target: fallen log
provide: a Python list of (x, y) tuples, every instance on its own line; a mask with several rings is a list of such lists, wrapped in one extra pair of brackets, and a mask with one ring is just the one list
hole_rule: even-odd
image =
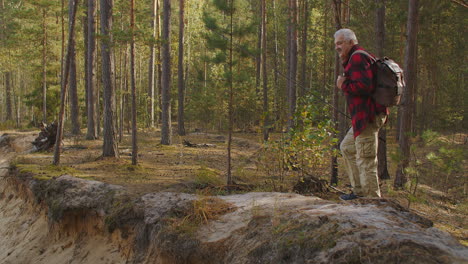
[(184, 139), (183, 141), (183, 145), (186, 147), (199, 148), (208, 148), (212, 147), (213, 148), (217, 146), (214, 144), (209, 144), (205, 143), (201, 144), (196, 144), (192, 143), (187, 140)]
[(48, 124), (41, 122), (39, 128), (40, 126), (41, 131), (38, 136), (32, 143), (36, 148), (37, 151), (45, 151), (49, 150), (55, 145), (56, 139), (57, 127), (57, 123), (55, 122)]

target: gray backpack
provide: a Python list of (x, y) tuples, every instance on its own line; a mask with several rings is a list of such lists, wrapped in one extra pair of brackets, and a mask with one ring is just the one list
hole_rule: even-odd
[(375, 58), (365, 51), (363, 50), (357, 50), (349, 57), (351, 58), (353, 54), (359, 53), (363, 54), (371, 58), (373, 62), (373, 69), (375, 76), (375, 89), (372, 94), (373, 99), (379, 104), (387, 107), (399, 105), (400, 104), (400, 100), (406, 85), (404, 79), (403, 71), (399, 65), (394, 61), (386, 57), (382, 58)]

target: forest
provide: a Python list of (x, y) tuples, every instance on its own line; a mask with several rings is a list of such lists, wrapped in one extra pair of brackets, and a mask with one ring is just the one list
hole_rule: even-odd
[[(297, 180), (309, 176), (319, 184), (345, 189), (348, 180), (342, 167), (338, 146), (350, 125), (344, 96), (334, 83), (344, 69), (335, 50), (333, 34), (340, 28), (349, 28), (355, 32), (361, 46), (379, 57), (391, 57), (404, 69), (406, 85), (401, 105), (392, 107), (386, 126), (379, 133), (379, 178), (385, 180), (386, 196), (400, 195), (406, 206), (423, 201), (418, 192), (428, 186), (453, 198), (459, 223), (466, 219), (467, 205), (468, 110), (466, 34), (468, 26), (468, 2), (458, 0), (185, 0), (0, 0), (0, 131), (37, 131), (41, 124), (57, 123), (55, 146), (39, 158), (23, 157), (15, 162), (30, 170), (33, 164), (42, 171), (74, 171), (77, 175), (103, 180), (97, 174), (116, 173), (117, 182), (155, 184), (150, 175), (158, 171), (172, 183), (174, 172), (189, 177), (193, 170), (198, 186), (211, 187), (218, 193), (243, 190), (289, 191)], [(466, 244), (466, 222), (455, 232)], [(192, 147), (197, 151), (183, 150)]]

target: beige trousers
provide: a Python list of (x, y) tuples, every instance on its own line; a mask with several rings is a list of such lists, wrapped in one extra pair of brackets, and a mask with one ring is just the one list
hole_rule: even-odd
[(378, 178), (377, 161), (378, 137), (379, 130), (385, 122), (387, 117), (386, 115), (377, 115), (374, 123), (369, 123), (362, 133), (358, 137), (354, 138), (352, 126), (347, 133), (340, 145), (340, 147), (344, 160), (345, 168), (348, 174), (354, 193), (360, 196), (381, 197)]

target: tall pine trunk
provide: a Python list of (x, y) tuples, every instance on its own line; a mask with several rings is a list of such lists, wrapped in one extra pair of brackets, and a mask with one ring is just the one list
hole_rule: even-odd
[(100, 7), (101, 21), (101, 58), (103, 93), (104, 104), (103, 131), (103, 157), (117, 157), (119, 156), (117, 144), (115, 137), (114, 115), (115, 103), (115, 89), (113, 81), (113, 60), (111, 44), (112, 44), (112, 36), (111, 32), (112, 28), (112, 18), (113, 0), (100, 0), (101, 9)]
[[(71, 43), (70, 51), (71, 49), (70, 56), (70, 71), (69, 75), (70, 109), (71, 113), (72, 135), (76, 135), (80, 134), (79, 110), (78, 98), (77, 81), (76, 60), (75, 43), (74, 38)], [(69, 0), (69, 17), (72, 17), (73, 8), (72, 7), (74, 0)], [(71, 30), (69, 27), (69, 33)]]
[[(155, 127), (155, 46), (154, 42), (151, 42), (150, 47), (149, 55), (148, 76), (148, 93), (149, 105), (148, 109), (149, 115), (149, 127)], [(153, 0), (152, 13), (151, 25), (152, 33), (153, 40), (156, 40), (156, 34), (157, 30), (156, 25), (156, 18), (158, 13), (158, 9), (157, 0)]]
[(178, 54), (179, 52), (178, 61), (178, 133), (181, 137), (185, 135), (184, 112), (184, 96), (185, 92), (184, 81), (184, 64), (183, 66), (184, 58), (184, 25), (185, 27), (184, 20), (184, 0), (179, 0), (179, 47)]
[(134, 7), (134, 0), (131, 0), (130, 16), (131, 34), (131, 51), (130, 55), (131, 61), (131, 83), (132, 105), (132, 111), (131, 109), (132, 115), (132, 165), (137, 165), (138, 161), (138, 156), (137, 133), (137, 122), (136, 99), (136, 94), (135, 71), (135, 30)]
[(229, 87), (228, 118), (228, 135), (227, 158), (227, 181), (228, 191), (230, 191), (230, 187), (233, 183), (232, 178), (232, 166), (231, 161), (232, 163), (231, 152), (232, 143), (233, 121), (233, 24), (234, 0), (230, 0), (230, 12), (229, 10), (230, 18), (230, 22), (229, 45), (229, 73), (228, 75)]
[(282, 100), (283, 96), (282, 95), (282, 89), (280, 88), (279, 81), (279, 65), (278, 58), (279, 50), (278, 45), (279, 47), (278, 40), (278, 29), (277, 24), (278, 24), (276, 12), (277, 12), (276, 4), (276, 0), (273, 0), (273, 12), (274, 36), (274, 67), (274, 89), (275, 93), (274, 112), (275, 117), (273, 118), (275, 121), (278, 120), (281, 115), (282, 108), (281, 106), (283, 101)]
[(297, 61), (297, 0), (288, 0), (289, 7), (288, 42), (289, 42), (288, 49), (287, 64), (288, 62), (288, 83), (287, 87), (288, 93), (288, 104), (287, 127), (288, 131), (292, 129), (295, 126), (294, 121), (294, 116), (296, 109), (296, 95)]
[(263, 114), (264, 118), (263, 123), (264, 126), (263, 131), (263, 141), (267, 141), (269, 137), (269, 118), (268, 99), (268, 95), (267, 62), (267, 31), (266, 24), (267, 20), (266, 9), (266, 0), (261, 0), (261, 28), (262, 32), (261, 37), (262, 43), (261, 47), (262, 55), (261, 59), (262, 65), (262, 70), (263, 92)]
[(403, 101), (401, 107), (401, 112), (399, 138), (399, 145), (402, 156), (397, 169), (394, 185), (397, 189), (403, 187), (407, 180), (405, 173), (405, 169), (409, 166), (410, 156), (410, 137), (413, 108), (413, 92), (417, 82), (416, 69), (417, 40), (418, 24), (418, 0), (410, 0), (409, 3), (408, 19), (407, 24), (407, 39), (405, 51), (405, 59), (404, 64), (406, 87), (403, 96)]
[(74, 52), (73, 49), (74, 34), (75, 20), (78, 3), (78, 0), (74, 0), (70, 3), (69, 24), (69, 32), (68, 45), (65, 64), (64, 65), (64, 72), (62, 76), (61, 85), (61, 98), (59, 115), (58, 120), (56, 140), (55, 144), (53, 164), (58, 166), (60, 163), (61, 146), (63, 133), (63, 128), (65, 107), (67, 92), (67, 84), (68, 80), (72, 54)]
[(42, 105), (43, 117), (43, 122), (47, 122), (47, 67), (46, 69), (47, 61), (47, 40), (46, 19), (46, 11), (47, 10), (43, 9), (43, 25), (42, 23), (43, 29), (42, 50), (42, 99), (43, 107)]
[(161, 144), (166, 145), (170, 145), (172, 142), (171, 115), (171, 95), (170, 90), (171, 68), (170, 61), (171, 63), (170, 52), (170, 23), (171, 5), (170, 0), (163, 0), (163, 16), (162, 39), (162, 92), (161, 96), (162, 106), (162, 115), (161, 138)]
[(309, 15), (308, 6), (308, 0), (303, 0), (303, 22), (302, 20), (303, 26), (302, 30), (301, 49), (301, 67), (300, 80), (299, 85), (300, 83), (299, 96), (300, 98), (304, 97), (305, 93), (306, 93), (307, 75), (306, 70), (307, 72), (307, 50), (308, 28), (308, 19)]
[[(381, 58), (384, 56), (385, 32), (385, 11), (386, 9), (385, 0), (375, 0), (376, 6), (375, 35), (376, 33), (376, 46), (377, 56)], [(380, 129), (378, 137), (378, 173), (379, 179), (389, 179), (390, 177), (387, 166), (387, 147), (386, 140), (387, 140), (385, 127)]]
[(95, 19), (96, 11), (95, 0), (87, 0), (87, 16), (86, 31), (87, 35), (86, 40), (86, 64), (85, 75), (86, 79), (87, 103), (87, 132), (86, 139), (91, 140), (96, 139), (98, 135), (97, 130), (96, 120), (95, 103), (95, 87), (94, 83), (95, 67), (94, 68), (96, 51), (95, 38)]
[(5, 90), (6, 118), (7, 121), (13, 120), (13, 116), (12, 97), (12, 84), (11, 86), (12, 80), (12, 75), (10, 71), (8, 71), (4, 73), (5, 83)]
[(157, 113), (158, 113), (155, 117), (155, 124), (157, 127), (161, 120), (162, 112), (161, 113), (162, 107), (162, 58), (161, 47), (162, 43), (161, 38), (161, 24), (160, 22), (161, 18), (160, 5), (160, 1), (156, 0), (156, 10), (157, 8), (156, 17), (157, 42), (156, 53), (156, 57), (157, 61), (156, 64), (155, 89), (157, 92), (155, 100), (155, 104), (157, 98), (157, 105), (156, 109), (158, 109)]
[[(339, 118), (338, 114), (339, 104), (339, 88), (333, 85), (333, 120), (335, 132), (333, 133), (333, 137), (338, 137), (339, 127)], [(338, 164), (336, 155), (331, 155), (330, 171), (331, 175), (330, 180), (330, 184), (334, 185), (338, 185)], [(334, 14), (335, 30), (338, 30), (342, 28), (341, 19), (341, 2), (336, 0), (333, 1)], [(339, 57), (337, 53), (335, 53), (335, 59), (334, 78), (335, 81), (341, 72), (341, 65)], [(338, 143), (333, 147), (337, 150), (340, 148)]]

